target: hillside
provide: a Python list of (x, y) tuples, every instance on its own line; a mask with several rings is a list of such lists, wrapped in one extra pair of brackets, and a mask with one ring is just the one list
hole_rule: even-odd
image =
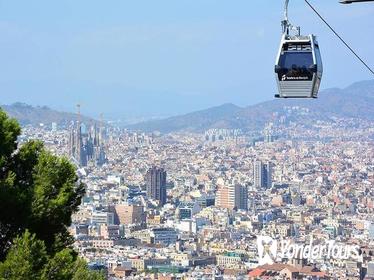
[[(41, 107), (39, 106), (35, 107), (22, 103), (15, 103), (11, 105), (1, 105), (0, 107), (6, 111), (10, 116), (16, 119), (23, 125), (38, 125), (41, 123), (46, 124), (50, 124), (54, 122), (61, 126), (67, 125), (72, 121), (77, 120), (77, 115), (72, 113), (62, 112), (56, 111), (49, 108), (45, 106)], [(90, 118), (81, 115), (82, 122), (89, 124), (96, 122), (96, 121)]]
[[(356, 83), (344, 89), (335, 88), (322, 91), (317, 99), (300, 100), (286, 99), (281, 100), (277, 99), (242, 108), (230, 103), (191, 113), (159, 120), (155, 120), (134, 124), (126, 127), (132, 130), (137, 130), (149, 132), (158, 131), (165, 133), (181, 131), (201, 132), (210, 128), (239, 128), (245, 130), (252, 130), (261, 129), (268, 122), (274, 118), (274, 114), (283, 115), (287, 114), (285, 108), (297, 106), (308, 109), (309, 113), (306, 115), (293, 115), (288, 118), (294, 121), (313, 122), (316, 120), (330, 119), (333, 117), (356, 118), (366, 119), (374, 121), (374, 80), (370, 80)], [(35, 107), (21, 103), (16, 103), (11, 105), (4, 105), (0, 106), (12, 117), (16, 118), (22, 125), (39, 125), (40, 123), (49, 124), (55, 122), (60, 126), (64, 126), (77, 119), (77, 114), (56, 111), (44, 106), (42, 107)], [(97, 121), (82, 115), (82, 121), (87, 124), (90, 124)]]
[(303, 116), (299, 116), (295, 121), (310, 121), (326, 119), (330, 119), (333, 117), (356, 118), (368, 119), (374, 121), (374, 80), (356, 83), (344, 89), (335, 88), (322, 91), (319, 95), (319, 99), (309, 99), (305, 100), (295, 99), (276, 99), (255, 105), (242, 108), (231, 104), (227, 104), (200, 111), (156, 121), (145, 122), (129, 126), (130, 129), (146, 131), (158, 131), (165, 133), (180, 131), (193, 131), (200, 132), (210, 128), (239, 128), (245, 130), (250, 130), (262, 128), (266, 122), (271, 121), (275, 113), (281, 114), (285, 113), (285, 107), (289, 107), (298, 106), (309, 110), (307, 117)]
[(160, 120), (156, 120), (144, 122), (130, 126), (130, 128), (140, 130), (146, 131), (150, 131), (157, 130), (163, 132), (168, 132), (184, 130), (202, 130), (208, 127), (217, 125), (217, 123), (221, 123), (221, 126), (230, 126), (230, 117), (240, 112), (243, 109), (233, 104), (225, 104), (220, 106), (183, 115)]

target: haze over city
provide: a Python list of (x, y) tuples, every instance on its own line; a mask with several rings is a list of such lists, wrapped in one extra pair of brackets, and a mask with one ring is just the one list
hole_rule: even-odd
[[(65, 1), (53, 2), (45, 0), (27, 1), (4, 1), (0, 2), (0, 69), (1, 105), (22, 102), (33, 105), (46, 105), (55, 109), (73, 112), (76, 104), (81, 103), (83, 113), (96, 117), (101, 113), (110, 118), (165, 116), (176, 115), (227, 103), (245, 106), (272, 99), (276, 91), (273, 69), (281, 31), (280, 23), (284, 1), (265, 0), (247, 1), (189, 1), (185, 0), (137, 1)], [(354, 82), (371, 78), (367, 70), (355, 60), (343, 46), (302, 1), (291, 1), (290, 21), (302, 26), (302, 32), (317, 34), (321, 47), (325, 71), (321, 88), (345, 87)], [(358, 5), (337, 5), (336, 1), (315, 1), (315, 5), (330, 22), (370, 65), (374, 65), (372, 53), (374, 22), (372, 18), (374, 7), (370, 3)]]

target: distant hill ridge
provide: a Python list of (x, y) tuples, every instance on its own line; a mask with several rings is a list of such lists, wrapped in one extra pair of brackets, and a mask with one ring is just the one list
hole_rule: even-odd
[[(216, 107), (179, 116), (171, 117), (166, 119), (144, 122), (129, 126), (127, 127), (130, 129), (146, 131), (158, 131), (165, 133), (180, 131), (187, 131), (200, 132), (210, 128), (238, 128), (246, 130), (252, 130), (261, 128), (274, 117), (274, 113), (284, 112), (284, 107), (289, 106), (297, 106), (309, 109), (309, 115), (304, 117), (306, 122), (321, 119), (329, 119), (333, 117), (345, 117), (366, 119), (374, 121), (374, 80), (355, 83), (344, 89), (335, 88), (322, 91), (319, 95), (319, 99), (277, 99), (242, 108), (232, 104), (226, 104)], [(301, 117), (299, 120), (304, 121)]]
[[(300, 116), (294, 121), (313, 122), (317, 120), (330, 119), (333, 117), (358, 118), (374, 121), (374, 80), (369, 80), (355, 83), (344, 89), (334, 88), (325, 90), (320, 93), (318, 99), (308, 99), (304, 100), (296, 99), (276, 99), (243, 108), (230, 103), (225, 104), (207, 109), (165, 119), (148, 121), (126, 126), (133, 130), (138, 130), (147, 132), (158, 131), (165, 133), (181, 131), (201, 132), (211, 128), (239, 128), (245, 130), (254, 130), (263, 128), (265, 124), (274, 119), (274, 113), (284, 113), (284, 108), (297, 106), (309, 109), (309, 114)], [(17, 103), (10, 105), (0, 105), (10, 116), (15, 118), (23, 125), (38, 125), (41, 123), (48, 124), (55, 122), (60, 125), (66, 125), (73, 121), (77, 120), (77, 115), (73, 113), (60, 112), (49, 108), (45, 106), (39, 106), (35, 107), (22, 103)], [(81, 116), (82, 122), (89, 124), (98, 122), (90, 117)]]
[[(23, 125), (38, 125), (42, 123), (45, 124), (51, 124), (53, 121), (59, 125), (67, 125), (71, 122), (77, 120), (77, 114), (64, 112), (60, 112), (52, 109), (46, 106), (36, 106), (36, 107), (22, 103), (18, 102), (11, 105), (0, 105), (0, 107), (6, 111), (10, 116), (16, 119)], [(85, 116), (81, 116), (82, 122), (89, 124), (95, 123), (96, 120)]]

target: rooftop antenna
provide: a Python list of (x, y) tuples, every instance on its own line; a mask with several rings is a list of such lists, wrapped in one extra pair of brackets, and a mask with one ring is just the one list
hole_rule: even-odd
[(100, 144), (103, 140), (103, 113), (100, 113), (99, 129)]

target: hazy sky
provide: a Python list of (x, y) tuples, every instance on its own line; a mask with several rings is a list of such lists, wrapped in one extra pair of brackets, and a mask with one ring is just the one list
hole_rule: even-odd
[[(78, 0), (0, 0), (0, 104), (8, 104), (18, 101), (72, 111), (77, 102), (81, 103), (83, 112), (96, 115), (102, 112), (108, 116), (173, 115), (228, 102), (244, 106), (273, 98), (276, 88), (273, 70), (275, 57), (280, 39), (280, 24), (284, 0)], [(367, 70), (363, 68), (301, 0), (290, 2), (290, 20), (302, 26), (303, 33), (313, 33), (318, 36), (324, 63), (324, 74), (322, 88), (344, 87), (353, 82), (373, 78)], [(336, 0), (310, 0), (342, 35), (367, 61), (370, 65), (374, 66), (374, 3), (342, 5)]]

